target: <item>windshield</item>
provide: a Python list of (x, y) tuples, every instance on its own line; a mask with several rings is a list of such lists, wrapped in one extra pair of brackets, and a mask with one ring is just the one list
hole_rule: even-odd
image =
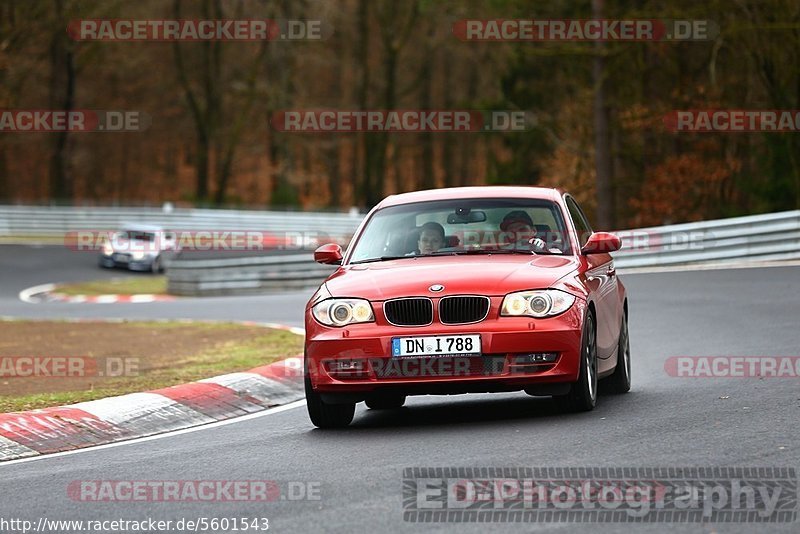
[(151, 242), (155, 241), (155, 233), (131, 230), (127, 230), (119, 233), (119, 237), (122, 239), (126, 239), (136, 241), (140, 241)]
[(411, 257), (463, 254), (570, 254), (570, 248), (560, 208), (552, 201), (528, 199), (463, 199), (424, 202), (388, 207), (375, 212), (355, 244), (349, 262), (354, 263)]

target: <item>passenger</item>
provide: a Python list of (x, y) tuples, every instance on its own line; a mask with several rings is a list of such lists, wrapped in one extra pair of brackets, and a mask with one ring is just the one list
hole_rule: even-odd
[(443, 226), (435, 222), (428, 222), (422, 225), (418, 241), (418, 254), (430, 254), (438, 251), (445, 244), (445, 232)]

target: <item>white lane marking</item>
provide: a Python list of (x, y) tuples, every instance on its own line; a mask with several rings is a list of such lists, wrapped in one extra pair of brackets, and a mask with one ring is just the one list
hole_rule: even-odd
[(23, 290), (19, 292), (18, 297), (21, 301), (28, 303), (34, 304), (39, 302), (33, 298), (35, 295), (43, 293), (50, 292), (54, 290), (57, 284), (50, 283), (31, 287)]
[(305, 398), (285, 405), (254, 413), (226, 420), (193, 427), (135, 439), (67, 451), (19, 459), (0, 462), (0, 470), (7, 466), (62, 457), (77, 454), (90, 452), (161, 439), (229, 425), (283, 412), (305, 405)]

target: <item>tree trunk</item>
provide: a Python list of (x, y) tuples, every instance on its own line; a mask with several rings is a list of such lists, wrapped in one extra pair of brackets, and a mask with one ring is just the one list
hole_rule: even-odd
[[(431, 189), (435, 187), (434, 137), (433, 132), (425, 132), (420, 134), (422, 143), (422, 181), (421, 185), (423, 189)], [(426, 49), (425, 56), (422, 61), (420, 107), (424, 110), (432, 109), (433, 71), (433, 50)]]
[[(382, 108), (387, 111), (395, 111), (397, 100), (397, 66), (400, 53), (408, 39), (417, 17), (419, 7), (416, 0), (411, 5), (411, 12), (405, 20), (399, 20), (398, 6), (408, 4), (390, 0), (382, 5), (389, 10), (382, 12), (379, 21), (383, 30), (382, 36), (383, 46), (383, 77), (385, 82)], [(372, 156), (374, 164), (371, 170), (372, 176), (371, 190), (366, 196), (367, 207), (371, 208), (383, 198), (386, 169), (387, 149), (391, 135), (387, 132), (379, 132), (372, 135), (375, 140), (373, 147), (374, 155)]]
[[(596, 224), (597, 228), (607, 230), (614, 227), (613, 206), (613, 196), (611, 183), (612, 177), (612, 169), (609, 127), (610, 120), (605, 91), (605, 42), (596, 41), (595, 46), (595, 55), (593, 67), (593, 78), (595, 90), (593, 111), (594, 115), (595, 139), (596, 196), (597, 204)], [(601, 20), (604, 16), (604, 0), (592, 0), (593, 18)]]
[[(477, 145), (481, 138), (476, 139), (477, 134), (471, 135), (467, 135), (463, 134), (453, 134), (460, 136), (462, 140), (459, 144), (460, 149), (459, 162), (459, 172), (454, 185), (460, 186), (473, 185), (477, 182), (477, 177), (474, 172), (475, 167), (473, 159), (477, 152)], [(479, 78), (478, 71), (475, 63), (471, 63), (469, 68), (466, 95), (466, 101), (469, 106), (474, 106), (477, 98)]]
[(196, 156), (195, 160), (196, 168), (196, 185), (195, 194), (197, 202), (202, 202), (208, 197), (208, 180), (209, 160), (210, 144), (207, 136), (205, 130), (198, 128), (196, 143)]
[[(454, 142), (454, 134), (445, 134), (442, 140), (442, 163), (444, 174), (444, 187), (452, 187), (454, 184), (454, 152), (453, 148)], [(449, 59), (445, 56), (442, 65), (443, 70), (442, 79), (442, 83), (444, 86), (444, 96), (443, 109), (452, 109), (453, 104), (452, 91), (449, 83), (451, 74)], [(459, 136), (464, 134), (455, 134)]]
[[(370, 84), (369, 53), (370, 30), (369, 21), (369, 0), (360, 0), (358, 7), (358, 25), (359, 43), (357, 47), (358, 53), (357, 59), (360, 69), (360, 76), (357, 99), (360, 110), (367, 110), (369, 106), (369, 88)], [(353, 205), (368, 205), (367, 198), (373, 197), (371, 176), (372, 163), (371, 159), (374, 153), (371, 142), (373, 138), (369, 132), (364, 132), (359, 135), (361, 148), (362, 164), (361, 179), (353, 186)]]
[[(371, 159), (374, 165), (371, 171), (373, 181), (369, 196), (366, 198), (367, 208), (371, 208), (382, 200), (385, 181), (387, 149), (389, 142), (389, 132), (377, 132), (370, 135), (374, 137), (373, 149), (374, 153)], [(396, 76), (397, 50), (393, 47), (389, 47), (384, 58), (384, 77), (385, 83), (383, 104), (382, 108), (390, 112), (396, 108)]]
[[(202, 203), (208, 200), (210, 171), (210, 152), (216, 144), (218, 133), (219, 119), (222, 109), (221, 97), (219, 92), (221, 61), (221, 42), (190, 43), (200, 48), (200, 56), (202, 63), (199, 74), (201, 87), (198, 91), (203, 97), (200, 101), (189, 79), (188, 69), (185, 65), (181, 46), (176, 39), (173, 44), (176, 72), (190, 108), (196, 131), (196, 174), (195, 193), (196, 201)], [(210, 0), (205, 0), (201, 8), (205, 18), (221, 18), (221, 5), (219, 0), (215, 2), (213, 15)], [(181, 0), (174, 0), (173, 12), (176, 19), (181, 19)]]
[(267, 46), (264, 42), (250, 67), (247, 82), (247, 94), (231, 130), (225, 138), (227, 142), (217, 153), (218, 162), (217, 185), (215, 196), (215, 203), (218, 207), (224, 203), (230, 178), (233, 171), (233, 162), (246, 125), (251, 118), (251, 111), (256, 98), (256, 83), (261, 64), (266, 56)]
[[(74, 58), (71, 43), (62, 28), (58, 28), (51, 41), (50, 52), (51, 75), (50, 80), (50, 109), (68, 112), (74, 108), (75, 78), (75, 69)], [(69, 131), (52, 132), (51, 152), (49, 172), (50, 196), (52, 200), (71, 200), (73, 193), (73, 185), (68, 166), (68, 151)], [(56, 0), (56, 13), (60, 19), (63, 14), (63, 4), (62, 0)]]

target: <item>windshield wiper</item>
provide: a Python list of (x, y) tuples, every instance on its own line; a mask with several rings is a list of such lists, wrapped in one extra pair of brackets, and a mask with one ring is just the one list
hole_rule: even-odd
[(532, 250), (516, 249), (469, 249), (467, 250), (436, 252), (428, 254), (432, 256), (441, 255), (460, 255), (483, 254), (516, 254), (533, 255), (537, 253)]
[(350, 261), (350, 265), (411, 258), (420, 258), (438, 256), (471, 255), (477, 255), (481, 254), (485, 255), (498, 254), (518, 254), (531, 256), (536, 255), (551, 255), (556, 253), (545, 251), (538, 251), (522, 249), (466, 249), (468, 250), (448, 251), (440, 251), (427, 254), (416, 254), (400, 256), (384, 256), (356, 261)]
[(392, 260), (409, 258), (420, 257), (418, 256), (407, 256), (384, 256), (355, 261), (351, 261), (349, 264), (351, 265), (358, 264)]

